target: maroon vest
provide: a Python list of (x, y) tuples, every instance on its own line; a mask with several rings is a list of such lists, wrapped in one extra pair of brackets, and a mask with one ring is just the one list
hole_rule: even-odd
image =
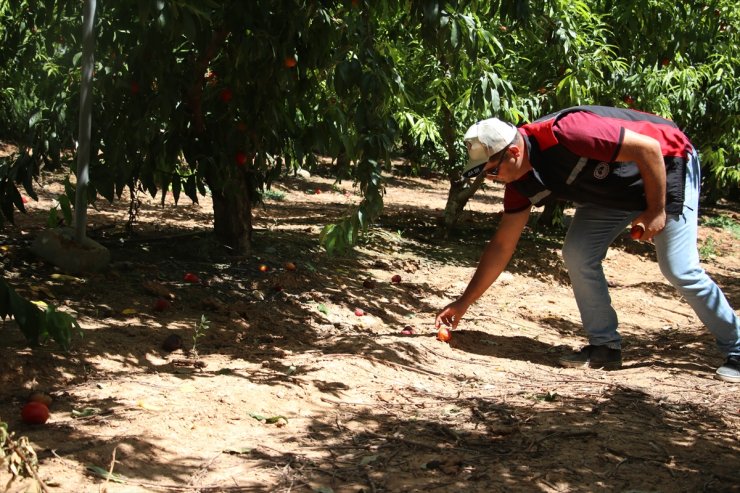
[[(641, 133), (647, 129), (649, 135), (661, 139), (661, 135), (676, 136), (681, 138), (666, 139), (660, 144), (664, 150), (667, 181), (666, 214), (681, 214), (683, 205), (686, 170), (691, 145), (673, 122), (651, 114), (625, 109), (595, 106), (583, 106), (566, 109), (544, 117), (522, 127), (528, 142), (529, 158), (534, 171), (511, 185), (537, 206), (553, 199), (562, 199), (580, 203), (590, 203), (622, 210), (644, 210), (647, 206), (642, 178), (635, 162), (606, 162), (577, 155), (558, 142), (552, 127), (559, 117), (572, 111), (587, 111), (601, 116), (622, 120), (624, 128), (632, 128)], [(656, 126), (660, 126), (659, 132), (650, 132)]]

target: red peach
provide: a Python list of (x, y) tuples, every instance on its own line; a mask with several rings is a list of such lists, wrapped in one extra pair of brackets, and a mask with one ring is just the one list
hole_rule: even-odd
[(220, 100), (225, 103), (229, 103), (233, 98), (233, 94), (232, 90), (228, 88), (223, 88), (219, 94), (219, 96)]
[(21, 417), (24, 423), (36, 425), (45, 423), (49, 417), (49, 411), (46, 405), (37, 401), (32, 401), (24, 405), (21, 411)]
[(155, 302), (153, 306), (153, 310), (156, 311), (161, 312), (166, 310), (170, 308), (170, 302), (167, 300), (160, 298), (155, 301)]
[(451, 338), (451, 334), (449, 330), (445, 327), (440, 327), (439, 331), (438, 329), (437, 339), (443, 342), (449, 342)]
[(199, 277), (196, 275), (192, 273), (189, 272), (184, 275), (184, 280), (185, 282), (194, 283), (199, 283), (200, 281)]

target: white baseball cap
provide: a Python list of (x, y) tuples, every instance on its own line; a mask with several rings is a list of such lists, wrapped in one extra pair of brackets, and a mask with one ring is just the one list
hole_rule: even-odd
[(494, 155), (513, 143), (518, 130), (514, 125), (495, 118), (492, 118), (480, 121), (470, 127), (465, 134), (464, 139), (468, 152), (469, 160), (463, 171), (463, 178), (469, 178), (474, 177), (481, 173), (490, 156)]

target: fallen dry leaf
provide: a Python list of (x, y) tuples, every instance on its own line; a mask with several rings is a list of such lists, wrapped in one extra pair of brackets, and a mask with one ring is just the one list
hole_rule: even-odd
[(158, 297), (165, 298), (172, 300), (175, 299), (175, 294), (166, 287), (159, 283), (155, 281), (143, 281), (142, 284), (143, 289), (148, 293)]

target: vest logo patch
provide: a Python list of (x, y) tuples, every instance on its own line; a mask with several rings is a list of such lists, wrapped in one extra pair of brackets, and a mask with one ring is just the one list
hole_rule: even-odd
[(609, 175), (610, 170), (609, 163), (604, 162), (600, 162), (595, 168), (593, 172), (594, 178), (601, 180), (605, 178)]

